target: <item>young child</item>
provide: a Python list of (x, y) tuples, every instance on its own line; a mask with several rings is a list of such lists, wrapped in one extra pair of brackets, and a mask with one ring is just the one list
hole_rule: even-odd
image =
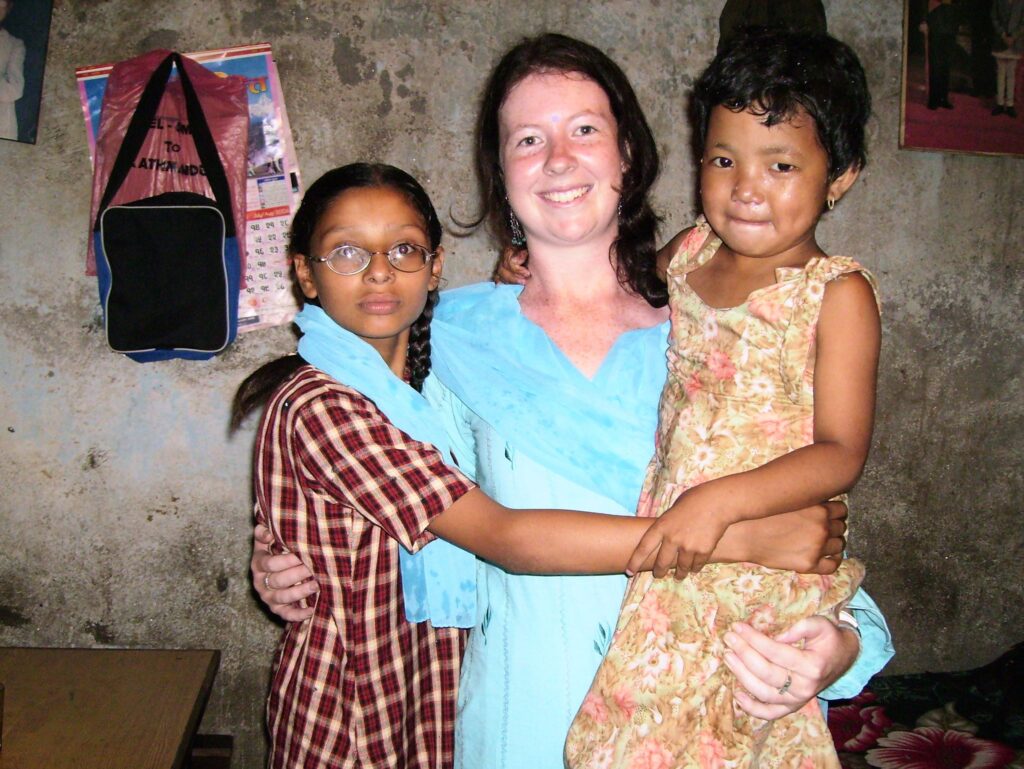
[[(634, 578), (627, 593), (612, 644), (568, 736), (566, 754), (569, 767), (839, 767), (820, 709), (814, 701), (786, 717), (767, 722), (745, 714), (734, 701), (735, 680), (722, 637), (740, 620), (772, 636), (812, 613), (836, 619), (862, 579), (863, 566), (848, 560), (829, 578), (774, 570), (745, 563), (701, 566), (727, 525), (844, 494), (855, 484), (867, 456), (872, 428), (880, 328), (873, 278), (851, 258), (826, 256), (814, 240), (818, 218), (849, 190), (865, 161), (864, 129), (871, 105), (862, 66), (848, 46), (828, 36), (753, 29), (739, 37), (710, 64), (695, 86), (699, 137), (702, 141), (701, 196), (704, 217), (667, 246), (671, 321), (668, 380), (661, 399), (657, 443), (639, 505), (639, 516), (657, 516), (673, 506), (643, 538), (637, 558), (668, 542), (680, 547), (676, 580), (655, 580), (648, 573)], [(777, 682), (778, 694), (791, 696), (792, 673)], [(670, 565), (659, 555), (656, 571)]]
[[(296, 553), (321, 585), (311, 619), (287, 625), (274, 660), (267, 715), (272, 767), (361, 766), (441, 769), (451, 766), (457, 682), (466, 626), (475, 622), (475, 612), (458, 601), (475, 594), (474, 561), (447, 544), (436, 541), (411, 558), (437, 534), (515, 572), (620, 573), (651, 520), (554, 510), (508, 510), (489, 499), (451, 464), (444, 430), (419, 391), (430, 366), (430, 320), (442, 267), (441, 226), (425, 192), (412, 177), (389, 165), (352, 164), (327, 173), (309, 188), (292, 224), (291, 249), (298, 283), (308, 302), (295, 319), (303, 333), (296, 354), (271, 362), (248, 377), (235, 397), (234, 424), (269, 398), (256, 438), (254, 472), (257, 520), (272, 530), (278, 550)], [(751, 549), (726, 537), (715, 556), (728, 559)]]

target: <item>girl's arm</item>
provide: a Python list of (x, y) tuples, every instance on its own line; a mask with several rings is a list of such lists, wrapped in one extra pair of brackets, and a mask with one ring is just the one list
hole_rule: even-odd
[[(716, 560), (754, 562), (768, 567), (810, 573), (830, 574), (838, 566), (844, 546), (846, 507), (839, 502), (755, 521), (741, 522), (730, 528), (716, 549)], [(484, 547), (498, 551), (494, 557), (495, 563), (504, 564), (507, 558), (531, 561), (538, 567), (545, 565), (545, 559), (573, 559), (568, 572), (599, 571), (598, 566), (605, 565), (618, 574), (639, 539), (638, 533), (622, 532), (626, 536), (621, 543), (606, 541), (600, 545), (605, 551), (592, 554), (586, 550), (589, 538), (573, 533), (565, 547), (570, 554), (551, 553), (545, 544), (548, 522), (540, 511), (520, 511), (505, 508), (490, 513), (509, 518), (505, 522), (522, 541), (513, 552), (495, 536)], [(258, 524), (254, 531), (254, 547), (251, 561), (252, 585), (260, 599), (272, 613), (287, 621), (302, 621), (312, 615), (314, 609), (305, 600), (317, 592), (318, 586), (313, 573), (292, 553), (272, 554), (273, 535), (267, 527)], [(478, 535), (473, 533), (474, 521), (440, 521), (440, 528), (431, 530), (440, 536), (450, 535), (456, 544)], [(638, 520), (611, 516), (599, 516), (623, 521)], [(597, 514), (569, 514), (597, 518)], [(460, 532), (460, 525), (472, 527)], [(559, 515), (569, 511), (554, 511)]]
[[(535, 509), (510, 509), (499, 504), (477, 488), (462, 496), (429, 524), (429, 531), (513, 573), (554, 574), (603, 574), (622, 573), (640, 538), (652, 523), (651, 519), (563, 510)], [(837, 556), (841, 553), (845, 514), (829, 509), (825, 521), (819, 507), (768, 520), (743, 522), (729, 529), (717, 544), (710, 558), (720, 562), (752, 561), (779, 568), (790, 568), (797, 563), (816, 573), (831, 573), (838, 565)], [(654, 560), (653, 553), (637, 570), (651, 570)]]
[(528, 266), (529, 254), (525, 248), (507, 247), (500, 255), (492, 272), (491, 278), (494, 283), (524, 285), (531, 276)]
[(810, 505), (849, 490), (860, 476), (870, 446), (875, 398), (875, 387), (880, 340), (879, 312), (871, 286), (862, 275), (854, 273), (827, 284), (817, 327), (815, 372), (814, 443), (775, 459), (753, 470), (718, 478), (687, 490), (644, 536), (628, 566), (632, 569), (649, 561), (649, 556), (657, 550), (654, 570), (657, 575), (675, 564), (677, 579), (704, 566), (726, 528), (739, 521), (757, 519)]
[(682, 230), (678, 233), (656, 253), (656, 271), (659, 278), (662, 282), (667, 282), (667, 271), (673, 257), (693, 227)]

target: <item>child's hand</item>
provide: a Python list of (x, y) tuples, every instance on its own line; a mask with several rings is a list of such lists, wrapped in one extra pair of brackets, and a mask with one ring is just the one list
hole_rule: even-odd
[(658, 550), (653, 570), (654, 577), (664, 577), (674, 566), (676, 579), (683, 579), (689, 572), (699, 572), (706, 564), (719, 541), (732, 521), (715, 502), (713, 493), (700, 493), (704, 486), (699, 486), (686, 492), (652, 525), (641, 539), (627, 566), (627, 573), (631, 574), (638, 570), (650, 555)]
[(524, 285), (531, 275), (527, 266), (529, 255), (526, 249), (516, 249), (511, 247), (505, 249), (499, 258), (492, 274), (492, 279), (495, 283), (514, 284)]

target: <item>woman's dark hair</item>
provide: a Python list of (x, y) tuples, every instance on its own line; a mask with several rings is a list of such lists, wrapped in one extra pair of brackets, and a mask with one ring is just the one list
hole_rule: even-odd
[[(288, 253), (294, 259), (311, 256), (313, 238), (320, 220), (330, 206), (342, 193), (354, 188), (389, 188), (404, 194), (423, 219), (432, 250), (436, 250), (440, 244), (443, 230), (435, 209), (423, 187), (411, 175), (393, 166), (373, 163), (353, 163), (328, 171), (309, 187), (292, 221)], [(230, 426), (235, 430), (253, 410), (262, 406), (278, 386), (306, 363), (299, 355), (293, 354), (271, 361), (250, 374), (239, 387), (233, 401)], [(406, 369), (410, 385), (419, 391), (430, 370), (430, 324), (439, 293), (436, 289), (429, 292), (424, 310), (411, 327)]]
[(592, 45), (560, 34), (548, 33), (523, 40), (504, 55), (492, 72), (485, 86), (476, 129), (476, 169), (481, 187), (481, 213), (473, 227), (485, 221), (503, 249), (512, 245), (509, 223), (511, 211), (506, 195), (500, 160), (500, 132), (499, 111), (512, 89), (529, 75), (549, 73), (577, 73), (599, 85), (606, 94), (616, 121), (620, 154), (627, 164), (622, 183), (618, 236), (609, 255), (613, 260), (621, 284), (659, 308), (667, 302), (667, 289), (655, 272), (656, 234), (659, 221), (650, 204), (648, 196), (659, 172), (659, 158), (654, 138), (630, 82), (622, 71), (608, 56)]
[(865, 129), (871, 110), (871, 100), (864, 71), (856, 54), (848, 45), (826, 34), (789, 31), (777, 28), (747, 27), (738, 32), (698, 79), (694, 91), (698, 147), (703, 149), (713, 108), (720, 105), (737, 112), (747, 110), (764, 117), (765, 125), (770, 126), (792, 119), (801, 109), (814, 119), (818, 140), (828, 156), (829, 181), (833, 181), (849, 168), (862, 169), (867, 159)]

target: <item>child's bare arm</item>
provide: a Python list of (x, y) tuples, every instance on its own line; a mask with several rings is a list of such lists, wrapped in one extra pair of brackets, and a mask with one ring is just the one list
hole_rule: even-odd
[(667, 281), (667, 271), (673, 257), (692, 228), (687, 228), (677, 234), (657, 252), (656, 259), (656, 271), (658, 276), (661, 281)]
[(531, 274), (528, 267), (529, 253), (525, 248), (508, 247), (503, 250), (496, 263), (491, 277), (493, 282), (497, 283), (525, 285)]
[(859, 477), (868, 453), (872, 431), (880, 334), (878, 311), (870, 283), (858, 273), (828, 283), (817, 327), (817, 345), (815, 371), (814, 443), (773, 460), (757, 469), (709, 481), (686, 491), (644, 536), (629, 566), (645, 561), (653, 551), (660, 550), (655, 563), (656, 574), (675, 564), (677, 578), (702, 567), (726, 528), (738, 521), (760, 518), (800, 508), (849, 490)]
[[(583, 574), (622, 573), (641, 536), (653, 520), (649, 519), (561, 510), (509, 509), (496, 502), (477, 488), (463, 496), (430, 524), (431, 532), (512, 572), (528, 573)], [(752, 561), (775, 567), (829, 573), (836, 568), (842, 549), (843, 513), (839, 511), (808, 510), (764, 520), (744, 522), (730, 529), (718, 544), (712, 556), (715, 561)], [(653, 555), (637, 570), (652, 569)]]

